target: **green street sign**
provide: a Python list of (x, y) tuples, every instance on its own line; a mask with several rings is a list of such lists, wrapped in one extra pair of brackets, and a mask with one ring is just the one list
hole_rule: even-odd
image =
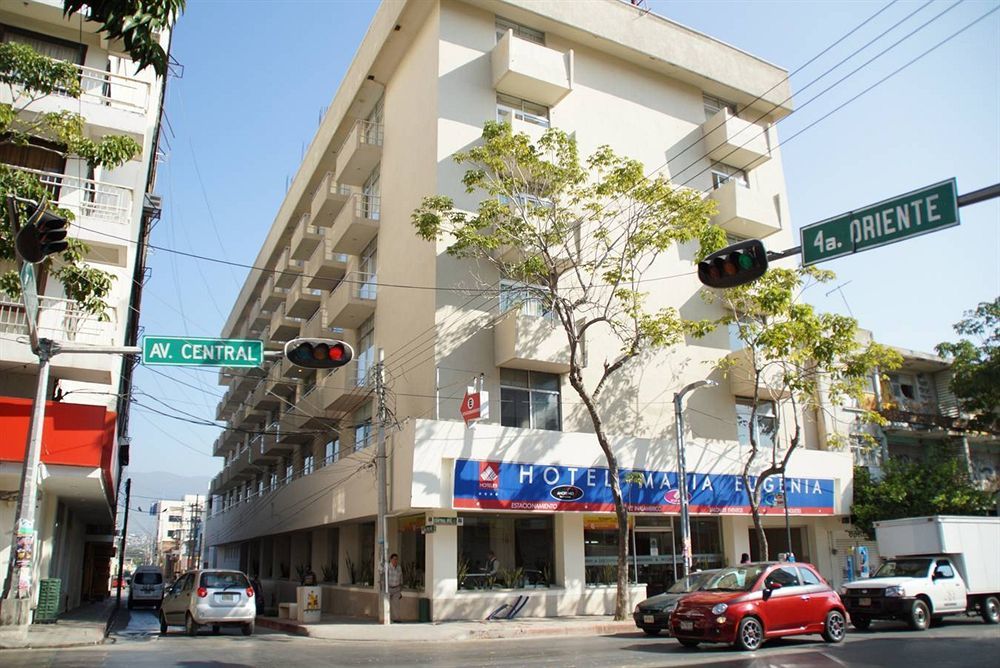
[(958, 225), (957, 185), (954, 178), (804, 227), (799, 231), (803, 267)]
[(159, 336), (144, 336), (142, 344), (142, 365), (182, 365), (238, 367), (260, 367), (263, 360), (263, 340), (221, 339)]

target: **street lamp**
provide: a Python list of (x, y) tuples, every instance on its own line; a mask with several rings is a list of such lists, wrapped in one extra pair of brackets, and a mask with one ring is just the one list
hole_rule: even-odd
[(677, 453), (682, 539), (682, 553), (683, 577), (689, 575), (691, 567), (691, 542), (690, 521), (688, 505), (688, 498), (684, 436), (684, 425), (682, 407), (683, 398), (687, 393), (702, 387), (716, 387), (718, 383), (711, 380), (698, 380), (687, 385), (674, 395), (675, 418), (677, 437)]

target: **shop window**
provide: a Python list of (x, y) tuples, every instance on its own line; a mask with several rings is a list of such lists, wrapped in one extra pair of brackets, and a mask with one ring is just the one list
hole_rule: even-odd
[(758, 447), (762, 449), (774, 447), (777, 429), (777, 422), (774, 403), (770, 401), (758, 400), (755, 424), (751, 426), (752, 399), (739, 397), (736, 400), (737, 429), (739, 445), (749, 447), (751, 443), (751, 429), (754, 430)]
[(400, 518), (398, 524), (398, 549), (399, 561), (402, 571), (404, 589), (421, 590), (425, 585), (426, 559), (426, 538), (423, 532), (425, 521), (425, 514), (421, 513)]
[[(461, 589), (477, 589), (499, 587), (517, 588), (553, 585), (554, 561), (554, 521), (552, 515), (524, 516), (499, 516), (476, 514), (462, 515), (463, 525), (458, 527), (459, 585)], [(491, 551), (498, 561), (495, 575), (490, 573), (488, 564)]]
[(560, 380), (559, 375), (523, 370), (500, 368), (500, 376), (501, 426), (561, 431), (560, 400)]

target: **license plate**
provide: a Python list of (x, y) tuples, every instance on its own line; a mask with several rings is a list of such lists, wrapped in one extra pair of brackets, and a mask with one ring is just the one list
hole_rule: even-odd
[(863, 607), (870, 607), (872, 603), (871, 598), (865, 597), (863, 598), (859, 598), (859, 605)]
[(644, 623), (648, 624), (652, 624), (656, 621), (655, 620), (653, 615), (644, 615), (643, 619)]
[(220, 597), (222, 602), (234, 602), (237, 598), (237, 594), (221, 594)]
[(693, 630), (694, 626), (693, 622), (687, 621), (680, 621), (680, 629), (689, 631)]

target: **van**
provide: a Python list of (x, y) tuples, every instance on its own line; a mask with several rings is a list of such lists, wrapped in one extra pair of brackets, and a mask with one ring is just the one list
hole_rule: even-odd
[(157, 608), (161, 605), (164, 592), (164, 582), (162, 570), (158, 566), (148, 565), (138, 566), (134, 572), (130, 583), (128, 601), (128, 608), (132, 609), (135, 605), (150, 605)]

